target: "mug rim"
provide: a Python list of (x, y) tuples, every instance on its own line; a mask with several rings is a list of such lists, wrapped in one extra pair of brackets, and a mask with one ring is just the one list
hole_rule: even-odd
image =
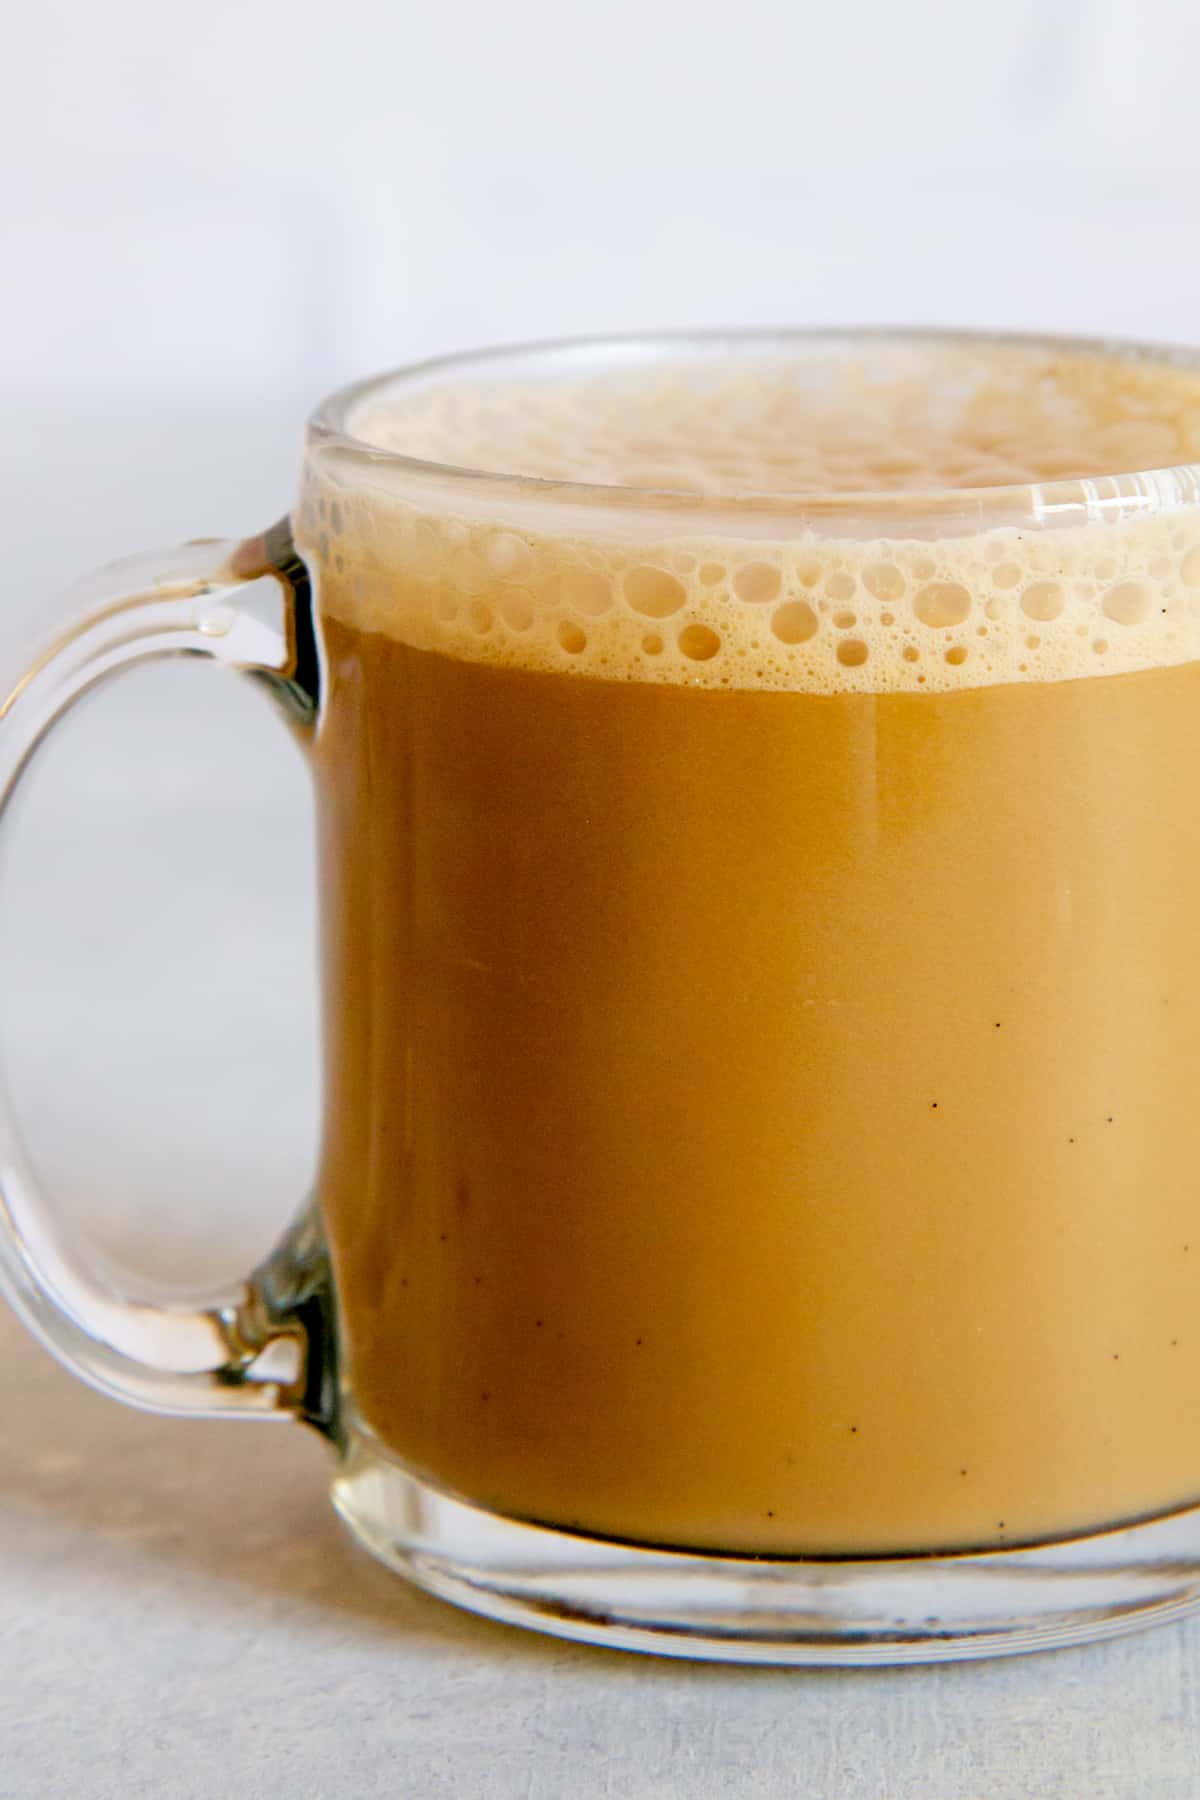
[(399, 388), (439, 382), (475, 369), (490, 372), (531, 365), (541, 374), (649, 366), (686, 355), (708, 359), (737, 351), (883, 345), (1040, 352), (1200, 372), (1200, 348), (1121, 337), (934, 326), (824, 325), (639, 331), (517, 341), (440, 354), (403, 364), (343, 386), (318, 403), (307, 420), (310, 449), (377, 475), (407, 476), (423, 487), (432, 481), (493, 502), (506, 496), (546, 504), (751, 516), (763, 513), (826, 529), (859, 521), (892, 535), (908, 526), (971, 529), (1018, 522), (1061, 525), (1200, 504), (1200, 462), (1192, 461), (1085, 476), (975, 486), (827, 492), (706, 492), (540, 476), (434, 460), (378, 445), (356, 434), (353, 415), (365, 404)]

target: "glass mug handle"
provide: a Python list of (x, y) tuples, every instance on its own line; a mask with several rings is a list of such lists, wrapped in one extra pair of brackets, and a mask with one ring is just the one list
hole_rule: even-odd
[[(299, 1417), (332, 1432), (335, 1391), (326, 1258), (314, 1211), (303, 1212), (272, 1254), (232, 1293), (163, 1304), (131, 1297), (108, 1285), (71, 1249), (36, 1183), (5, 1096), (0, 1092), (0, 1288), (33, 1333), (74, 1372), (106, 1393), (151, 1410), (207, 1416)], [(211, 540), (115, 565), (87, 583), (90, 608), (8, 689), (0, 686), (0, 826), (33, 756), (53, 725), (96, 684), (139, 663), (180, 655), (205, 658), (265, 684), (299, 732), (311, 730), (317, 711), (319, 676), (307, 571), (294, 550), (286, 520), (262, 536), (239, 544)]]

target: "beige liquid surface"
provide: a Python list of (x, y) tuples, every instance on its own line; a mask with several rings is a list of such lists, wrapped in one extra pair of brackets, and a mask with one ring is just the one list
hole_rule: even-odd
[[(1194, 512), (949, 538), (711, 537), (689, 525), (653, 538), (610, 521), (579, 531), (413, 505), (313, 464), (297, 529), (319, 570), (329, 689), (319, 745), (329, 1085), (322, 1187), (355, 1407), (388, 1451), (445, 1488), (506, 1513), (641, 1541), (766, 1552), (860, 1553), (1030, 1541), (1159, 1511), (1200, 1496), (1200, 1122), (1200, 964), (1194, 945), (1200, 898), (1200, 521)], [(1122, 426), (1184, 437), (1195, 397), (1188, 383), (1093, 365), (1048, 373), (999, 361), (968, 392), (989, 391), (1030, 420), (1023, 475), (1058, 450), (1044, 410), (1056, 398), (1078, 444)], [(896, 423), (898, 386), (867, 473), (902, 453), (947, 471), (954, 420)], [(714, 458), (744, 441), (727, 415), (763, 417), (782, 379), (705, 395)], [(587, 393), (542, 397), (545, 456), (573, 417), (580, 460), (595, 455)], [(481, 398), (463, 395), (458, 455), (445, 417), (438, 455), (486, 462)], [(849, 379), (804, 453), (861, 425), (862, 398)], [(642, 395), (665, 444), (687, 408), (659, 387)], [(399, 408), (369, 429), (393, 442), (406, 428)], [(793, 415), (775, 470), (798, 442)]]

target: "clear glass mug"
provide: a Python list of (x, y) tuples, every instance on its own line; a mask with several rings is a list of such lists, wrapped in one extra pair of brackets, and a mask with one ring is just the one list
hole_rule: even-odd
[(167, 1307), (105, 1286), (55, 1224), (7, 1116), (0, 1125), (0, 1265), (9, 1299), (46, 1346), (101, 1390), (159, 1411), (306, 1422), (330, 1440), (335, 1505), (361, 1542), (422, 1587), (493, 1617), (592, 1642), (749, 1662), (868, 1663), (978, 1656), (1098, 1638), (1193, 1608), (1200, 1597), (1200, 1203), (1192, 1061), (1200, 1044), (1200, 815), (1190, 785), (1200, 754), (1200, 480), (1193, 462), (1091, 477), (811, 498), (611, 486), (473, 471), (397, 453), (372, 423), (392, 403), (478, 388), (687, 370), (702, 383), (785, 356), (817, 384), (842, 365), (1003, 356), (1108, 355), (1163, 374), (1195, 366), (1177, 353), (966, 336), (792, 333), (602, 341), (454, 358), (359, 384), (317, 409), (294, 514), (252, 542), (198, 544), (97, 577), (89, 610), (1, 697), (0, 807), (53, 722), (100, 680), (149, 658), (196, 655), (252, 677), (275, 701), (312, 760), (320, 821), (327, 1099), (318, 1191), (284, 1241), (235, 1293)]

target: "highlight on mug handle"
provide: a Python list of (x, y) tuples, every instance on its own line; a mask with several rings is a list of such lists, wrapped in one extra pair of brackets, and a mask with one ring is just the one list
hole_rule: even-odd
[[(0, 1289), (32, 1332), (73, 1371), (105, 1393), (150, 1410), (206, 1416), (298, 1417), (333, 1432), (335, 1380), (325, 1255), (313, 1208), (303, 1212), (273, 1253), (232, 1292), (163, 1303), (134, 1297), (113, 1287), (72, 1248), (35, 1180), (7, 1097), (0, 1090)], [(0, 686), (0, 850), (7, 811), (35, 754), (55, 723), (100, 682), (134, 665), (175, 656), (200, 657), (264, 684), (299, 733), (311, 731), (318, 713), (319, 671), (308, 577), (284, 521), (260, 537), (239, 543), (209, 540), (116, 564), (83, 584), (88, 608), (13, 684)]]

